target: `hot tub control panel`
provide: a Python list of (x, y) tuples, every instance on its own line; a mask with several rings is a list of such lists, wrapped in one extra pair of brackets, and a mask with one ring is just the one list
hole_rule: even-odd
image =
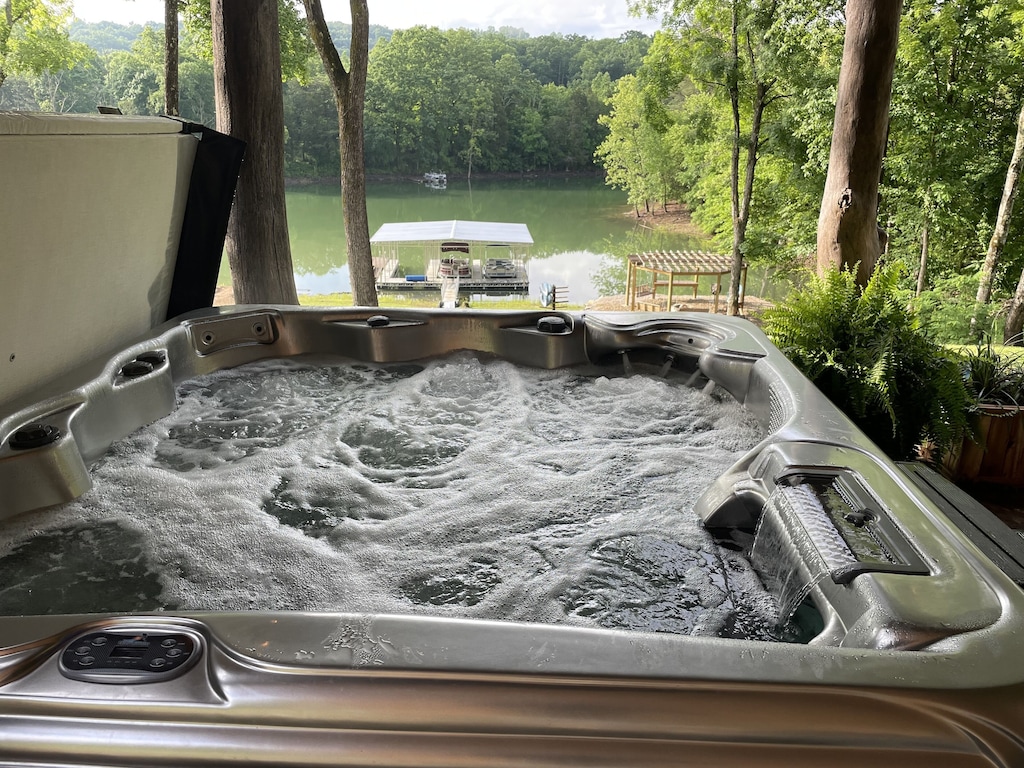
[(109, 630), (94, 632), (79, 636), (65, 646), (60, 659), (60, 671), (66, 677), (87, 682), (110, 683), (144, 683), (164, 681), (176, 677), (193, 665), (200, 655), (200, 647), (196, 638), (186, 632), (129, 632)]

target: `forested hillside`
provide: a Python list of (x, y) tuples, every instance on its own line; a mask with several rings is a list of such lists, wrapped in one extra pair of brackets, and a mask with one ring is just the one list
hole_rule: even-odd
[[(373, 174), (419, 174), (435, 168), (456, 176), (470, 173), (597, 170), (593, 153), (607, 132), (597, 118), (608, 110), (607, 102), (619, 78), (638, 70), (652, 38), (632, 32), (619, 39), (596, 40), (580, 36), (551, 35), (531, 37), (521, 30), (477, 31), (417, 27), (398, 31), (371, 25), (366, 120), (367, 170)], [(163, 25), (132, 26), (74, 21), (69, 27), (70, 41), (85, 47), (80, 62), (69, 69), (11, 76), (0, 89), (0, 109), (35, 109), (65, 112), (93, 112), (99, 104), (117, 106), (126, 114), (157, 114), (162, 110)], [(285, 62), (286, 173), (293, 178), (337, 177), (339, 168), (337, 117), (329, 84), (312, 49), (302, 37), (288, 41)], [(208, 40), (200, 29), (185, 25), (180, 46), (181, 116), (210, 126), (215, 122), (213, 76)], [(335, 21), (328, 26), (342, 55), (347, 55), (349, 25)]]

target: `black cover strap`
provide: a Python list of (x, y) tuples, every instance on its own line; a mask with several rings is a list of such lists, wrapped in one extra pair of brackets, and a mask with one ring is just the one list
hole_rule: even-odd
[(199, 141), (193, 166), (169, 300), (166, 320), (187, 312), (212, 306), (224, 247), (224, 242), (238, 177), (245, 149), (245, 142), (201, 125), (182, 121), (182, 132), (199, 135)]

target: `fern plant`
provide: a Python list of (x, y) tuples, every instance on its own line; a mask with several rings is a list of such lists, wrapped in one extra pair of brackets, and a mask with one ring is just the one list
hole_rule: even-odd
[(959, 366), (926, 332), (898, 286), (904, 270), (899, 262), (878, 268), (863, 291), (856, 285), (853, 272), (833, 270), (821, 277), (812, 276), (804, 287), (793, 291), (784, 301), (764, 313), (764, 328), (769, 337), (805, 374), (873, 440), (894, 459), (914, 457), (917, 445), (925, 440), (941, 450), (959, 440), (967, 432), (970, 401)]

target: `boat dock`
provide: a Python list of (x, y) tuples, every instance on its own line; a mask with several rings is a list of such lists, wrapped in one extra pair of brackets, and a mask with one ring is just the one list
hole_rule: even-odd
[[(442, 274), (440, 270), (440, 258), (429, 260), (423, 274), (403, 274), (397, 258), (375, 258), (373, 262), (377, 290), (398, 291), (441, 290), (450, 277)], [(516, 264), (514, 277), (491, 277), (484, 275), (484, 263), (477, 258), (468, 262), (469, 275), (458, 275), (458, 292), (463, 293), (527, 293), (529, 289), (528, 273), (524, 264)]]
[[(456, 296), (480, 294), (496, 295), (527, 294), (530, 286), (525, 257), (533, 240), (526, 225), (518, 223), (454, 221), (388, 223), (382, 225), (371, 238), (376, 289), (380, 291), (402, 292), (431, 290), (450, 295), (454, 283)], [(422, 267), (410, 268), (409, 264), (418, 260)]]

